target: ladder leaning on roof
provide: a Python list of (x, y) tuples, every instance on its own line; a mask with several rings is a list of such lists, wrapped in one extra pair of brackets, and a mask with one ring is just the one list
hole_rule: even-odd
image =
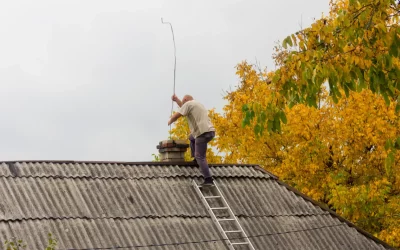
[(226, 243), (227, 243), (229, 249), (234, 250), (237, 245), (241, 249), (246, 249), (255, 250), (255, 249), (244, 231), (237, 218), (233, 213), (227, 202), (223, 196), (215, 181), (214, 182), (214, 186), (205, 187), (199, 186), (193, 179), (193, 184), (204, 205), (205, 205), (208, 211)]

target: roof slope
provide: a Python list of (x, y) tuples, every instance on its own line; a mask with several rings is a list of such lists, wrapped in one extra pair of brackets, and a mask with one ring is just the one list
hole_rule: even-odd
[[(1, 162), (0, 167), (0, 238), (2, 242), (13, 237), (24, 240), (30, 249), (43, 249), (50, 231), (59, 241), (58, 249), (87, 248), (106, 248), (120, 246), (148, 246), (139, 249), (157, 249), (149, 245), (167, 244), (160, 249), (227, 249), (201, 200), (197, 195), (191, 181), (194, 179), (200, 182), (201, 178), (198, 168), (190, 163), (165, 165), (158, 163), (47, 162), (46, 162)], [(388, 249), (388, 245), (357, 229), (339, 217), (325, 210), (279, 181), (272, 175), (255, 166), (221, 165), (211, 167), (220, 188), (256, 249)]]

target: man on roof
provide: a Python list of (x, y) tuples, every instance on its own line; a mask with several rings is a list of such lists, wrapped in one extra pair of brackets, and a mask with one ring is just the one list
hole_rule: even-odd
[(201, 185), (213, 185), (213, 179), (208, 166), (206, 158), (207, 145), (215, 136), (215, 129), (212, 124), (210, 119), (208, 116), (208, 112), (204, 106), (199, 102), (193, 99), (193, 97), (189, 95), (185, 95), (181, 101), (176, 95), (172, 95), (172, 100), (175, 101), (180, 108), (177, 112), (172, 115), (168, 123), (170, 125), (182, 116), (188, 117), (187, 118), (191, 134), (189, 138), (190, 142), (191, 154), (195, 159), (193, 160), (199, 165), (204, 178), (204, 183)]

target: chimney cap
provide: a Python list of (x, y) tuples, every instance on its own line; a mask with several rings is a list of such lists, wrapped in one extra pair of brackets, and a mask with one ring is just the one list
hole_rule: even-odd
[(160, 144), (156, 146), (159, 151), (160, 155), (160, 161), (184, 161), (184, 155), (189, 145), (185, 140), (165, 140), (158, 143)]
[(174, 148), (188, 148), (189, 146), (189, 144), (184, 140), (164, 140), (159, 142), (159, 145), (157, 145), (157, 149)]

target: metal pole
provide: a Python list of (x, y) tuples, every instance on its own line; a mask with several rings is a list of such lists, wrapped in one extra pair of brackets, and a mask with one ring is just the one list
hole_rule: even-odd
[[(162, 24), (169, 24), (171, 29), (173, 41), (174, 47), (174, 78), (173, 91), (173, 95), (175, 95), (176, 77), (176, 46), (175, 41), (173, 28), (171, 23), (169, 22), (164, 22), (162, 17), (161, 20)], [(173, 113), (173, 109), (174, 103), (172, 100), (171, 113), (171, 117)], [(171, 133), (171, 126), (173, 125), (170, 125), (170, 135)]]

